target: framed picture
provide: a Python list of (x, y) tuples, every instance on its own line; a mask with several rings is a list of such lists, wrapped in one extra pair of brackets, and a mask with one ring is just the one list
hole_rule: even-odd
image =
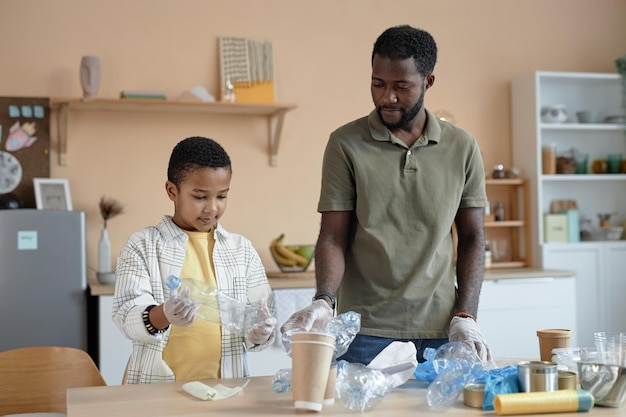
[(37, 209), (52, 210), (63, 210), (72, 211), (72, 204), (70, 194), (68, 179), (34, 178), (33, 178), (33, 182), (35, 194), (36, 206)]

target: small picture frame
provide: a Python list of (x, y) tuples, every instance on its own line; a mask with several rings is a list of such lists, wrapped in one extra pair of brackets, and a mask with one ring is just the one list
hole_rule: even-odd
[(33, 182), (35, 194), (36, 208), (42, 210), (61, 210), (72, 211), (72, 205), (68, 179), (34, 178), (33, 178)]

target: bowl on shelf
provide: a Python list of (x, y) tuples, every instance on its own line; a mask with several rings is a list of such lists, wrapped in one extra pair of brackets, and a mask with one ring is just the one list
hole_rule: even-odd
[(615, 227), (610, 227), (602, 229), (603, 240), (607, 240), (612, 241), (620, 240), (622, 237), (624, 229), (622, 226), (613, 226)]
[(575, 112), (579, 123), (597, 123), (599, 119), (597, 111), (589, 110), (585, 110), (581, 111)]
[(115, 284), (116, 277), (114, 272), (96, 272), (96, 276), (98, 281), (102, 284), (107, 285), (111, 285)]
[(298, 272), (305, 272), (309, 267), (313, 259), (315, 244), (280, 244), (281, 247), (271, 246), (270, 251), (273, 259), (281, 272), (289, 273)]
[(580, 361), (578, 364), (578, 376), (581, 388), (588, 391), (592, 394), (597, 405), (612, 407), (622, 407), (626, 402), (626, 368), (618, 365), (611, 365), (592, 362)]

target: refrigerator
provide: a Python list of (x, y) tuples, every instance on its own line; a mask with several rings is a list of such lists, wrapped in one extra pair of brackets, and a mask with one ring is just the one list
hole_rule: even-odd
[(26, 209), (0, 210), (0, 351), (22, 347), (48, 345), (74, 347), (88, 351), (88, 334), (85, 232), (85, 212)]

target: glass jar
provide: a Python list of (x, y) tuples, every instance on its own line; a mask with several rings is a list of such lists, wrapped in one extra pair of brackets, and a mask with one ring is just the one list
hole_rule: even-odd
[(502, 202), (497, 202), (494, 204), (494, 208), (495, 220), (498, 221), (504, 221), (505, 219), (505, 212), (504, 203)]
[(492, 173), (492, 178), (495, 179), (505, 179), (506, 177), (506, 173), (502, 164), (494, 165), (494, 169)]

